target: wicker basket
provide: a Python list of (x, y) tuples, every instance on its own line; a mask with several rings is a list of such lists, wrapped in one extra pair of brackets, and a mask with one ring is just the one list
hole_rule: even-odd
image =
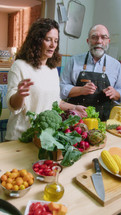
[[(55, 161), (59, 161), (63, 159), (62, 152), (61, 150), (56, 150), (58, 151), (53, 151), (52, 153), (54, 162)], [(41, 143), (39, 138), (37, 138), (36, 134), (35, 137), (33, 139), (33, 143), (39, 148), (41, 148)]]

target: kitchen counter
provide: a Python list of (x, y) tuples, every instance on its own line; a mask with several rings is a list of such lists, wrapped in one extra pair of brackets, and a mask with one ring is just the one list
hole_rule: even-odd
[[(102, 149), (100, 149), (86, 154), (82, 156), (80, 160), (76, 162), (70, 167), (65, 167), (59, 177), (59, 182), (64, 186), (65, 190), (64, 196), (59, 201), (59, 203), (63, 203), (67, 205), (68, 211), (67, 215), (97, 215), (95, 214), (102, 215), (117, 215), (121, 210), (121, 198), (114, 201), (106, 206), (102, 206), (87, 193), (83, 190), (75, 183), (73, 179), (80, 173), (92, 168), (92, 159), (95, 157), (99, 158)], [(26, 169), (32, 173), (32, 164), (38, 160), (38, 148), (32, 143), (22, 143), (18, 141), (12, 141), (0, 143), (0, 176), (7, 171), (11, 171), (13, 168), (22, 169), (22, 168)], [(1, 186), (0, 189), (0, 198), (8, 201), (15, 206), (24, 214), (25, 209), (27, 204), (29, 200), (43, 200), (43, 191), (46, 184), (35, 179), (35, 182), (29, 192), (22, 197), (18, 198), (11, 198), (7, 196), (3, 193)], [(107, 132), (107, 140), (106, 144), (105, 149), (109, 149), (111, 147), (121, 147), (121, 138), (113, 135)]]

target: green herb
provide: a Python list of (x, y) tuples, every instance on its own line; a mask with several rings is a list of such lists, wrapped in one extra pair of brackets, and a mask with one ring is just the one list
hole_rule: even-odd
[(120, 125), (116, 124), (109, 125), (111, 124), (107, 125), (106, 128), (110, 130), (111, 129), (115, 129)]

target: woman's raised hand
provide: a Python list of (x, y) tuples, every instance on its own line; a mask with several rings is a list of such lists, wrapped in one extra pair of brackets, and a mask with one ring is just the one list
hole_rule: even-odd
[(18, 85), (18, 89), (17, 93), (20, 95), (18, 96), (25, 97), (29, 95), (30, 86), (34, 85), (34, 82), (31, 81), (31, 79), (25, 79), (21, 81), (20, 82)]

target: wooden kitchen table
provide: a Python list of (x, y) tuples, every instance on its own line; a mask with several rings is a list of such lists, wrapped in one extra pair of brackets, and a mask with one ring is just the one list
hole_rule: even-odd
[[(64, 186), (65, 190), (64, 196), (60, 199), (59, 203), (65, 203), (68, 209), (68, 215), (115, 215), (121, 212), (121, 198), (114, 201), (106, 206), (102, 206), (87, 193), (83, 190), (75, 183), (73, 179), (80, 173), (92, 168), (92, 159), (95, 157), (99, 158), (102, 149), (100, 149), (83, 155), (80, 160), (76, 162), (70, 167), (65, 167), (61, 173), (59, 177), (59, 182)], [(32, 143), (22, 143), (18, 141), (12, 141), (0, 143), (0, 176), (7, 171), (11, 171), (13, 168), (22, 169), (22, 168), (26, 169), (32, 173), (32, 164), (38, 160), (38, 148)], [(8, 201), (16, 207), (24, 214), (25, 209), (27, 204), (29, 200), (43, 200), (43, 191), (46, 183), (38, 181), (35, 177), (35, 181), (29, 192), (22, 197), (18, 198), (14, 198), (6, 196), (3, 192), (2, 188), (0, 186), (0, 198)], [(121, 138), (113, 135), (107, 132), (107, 140), (106, 144), (105, 149), (116, 146), (117, 147), (121, 147)]]

